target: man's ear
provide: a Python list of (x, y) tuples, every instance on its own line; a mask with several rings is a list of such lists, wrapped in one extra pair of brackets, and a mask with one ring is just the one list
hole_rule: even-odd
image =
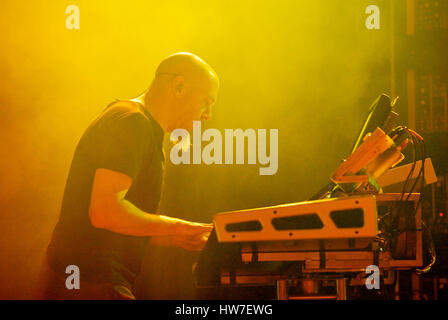
[(176, 96), (176, 97), (180, 97), (184, 94), (185, 90), (185, 80), (183, 76), (179, 75), (174, 78), (172, 83), (173, 85), (174, 92)]

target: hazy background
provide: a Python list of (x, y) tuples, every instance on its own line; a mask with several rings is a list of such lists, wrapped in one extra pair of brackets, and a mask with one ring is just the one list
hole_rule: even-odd
[[(253, 1), (113, 1), (93, 0), (50, 1), (2, 0), (0, 15), (0, 106), (1, 110), (0, 125), (0, 299), (31, 299), (46, 245), (57, 221), (64, 187), (74, 149), (84, 130), (105, 106), (116, 98), (124, 99), (136, 96), (148, 87), (158, 63), (167, 55), (181, 51), (194, 52), (213, 66), (221, 79), (221, 88), (212, 118), (203, 128), (252, 128), (279, 129), (279, 162), (277, 175), (259, 176), (259, 165), (196, 165), (172, 166), (168, 160), (163, 196), (160, 211), (167, 215), (207, 222), (218, 212), (272, 205), (305, 200), (325, 184), (340, 161), (347, 156), (371, 102), (381, 93), (391, 94), (390, 65), (390, 2), (385, 0)], [(139, 298), (192, 298), (191, 263), (196, 256), (180, 249), (160, 250), (149, 248), (139, 286)], [(367, 30), (365, 8), (372, 3), (380, 7), (381, 30)], [(80, 30), (67, 30), (65, 8), (72, 3), (80, 8)], [(395, 10), (401, 10), (401, 2), (397, 2)]]

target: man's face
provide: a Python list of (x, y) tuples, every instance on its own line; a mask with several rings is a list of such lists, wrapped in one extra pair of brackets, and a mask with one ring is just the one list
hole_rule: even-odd
[(211, 80), (204, 83), (185, 83), (184, 94), (179, 98), (179, 102), (177, 118), (177, 128), (182, 128), (191, 132), (193, 127), (193, 121), (199, 121), (211, 119), (212, 108), (216, 100), (218, 92), (218, 82), (214, 79), (209, 79)]

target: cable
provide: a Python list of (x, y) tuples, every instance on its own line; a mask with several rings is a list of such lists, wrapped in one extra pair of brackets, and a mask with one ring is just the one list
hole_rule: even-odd
[(398, 229), (399, 220), (402, 211), (407, 201), (404, 201), (404, 197), (410, 181), (414, 173), (416, 165), (416, 156), (417, 152), (416, 139), (414, 135), (410, 131), (407, 127), (401, 126), (393, 130), (392, 134), (398, 134), (404, 131), (408, 136), (413, 145), (412, 152), (412, 166), (406, 179), (404, 183), (400, 197), (400, 199), (394, 203), (390, 211), (391, 213), (395, 213), (393, 217), (392, 216), (391, 226), (389, 226), (389, 231), (386, 233), (390, 236), (391, 244), (403, 231)]
[(415, 182), (413, 187), (414, 187), (420, 177), (420, 173), (422, 177), (421, 186), (421, 190), (419, 199), (415, 208), (414, 217), (417, 212), (419, 206), (423, 197), (422, 194), (424, 186), (425, 177), (424, 173), (425, 167), (426, 147), (423, 139), (419, 141), (422, 149), (422, 166), (420, 170), (419, 174)]
[[(421, 269), (416, 269), (415, 272), (420, 275), (429, 272), (436, 262), (437, 258), (436, 250), (434, 241), (431, 230), (427, 227), (422, 218), (422, 225), (427, 231), (429, 239), (429, 246), (428, 250), (431, 256), (431, 260), (427, 266)], [(425, 158), (426, 155), (426, 146), (423, 139), (420, 139), (421, 143), (422, 151)], [(423, 192), (424, 182), (424, 164), (423, 162), (422, 169), (422, 185), (421, 189)], [(415, 215), (421, 203), (422, 197), (421, 195), (416, 206), (415, 211)]]
[(426, 226), (426, 225), (422, 220), (422, 226), (424, 226), (428, 232), (429, 237), (430, 241), (430, 245), (428, 249), (430, 254), (431, 254), (431, 260), (427, 266), (421, 269), (415, 269), (415, 272), (419, 275), (424, 274), (430, 271), (430, 270), (433, 266), (435, 263), (437, 258), (436, 253), (435, 246), (430, 229)]
[[(414, 189), (420, 178), (421, 176), (422, 178), (422, 189), (420, 190), (423, 190), (424, 182), (424, 169), (425, 165), (426, 149), (423, 138), (416, 133), (415, 131), (411, 130), (409, 130), (415, 139), (419, 139), (417, 140), (413, 140), (415, 143), (415, 141), (419, 141), (419, 146), (421, 146), (421, 162), (422, 162), (420, 170), (418, 175), (413, 185), (410, 190), (406, 199), (407, 202)], [(420, 196), (418, 203), (420, 203), (420, 201), (421, 197)], [(417, 212), (417, 208), (416, 206), (416, 210)]]
[[(399, 221), (402, 211), (405, 207), (420, 178), (422, 177), (422, 185), (421, 190), (423, 190), (424, 184), (424, 169), (425, 165), (426, 149), (423, 138), (414, 131), (403, 126), (401, 126), (396, 128), (389, 134), (393, 140), (400, 139), (399, 135), (405, 132), (412, 143), (413, 147), (412, 152), (412, 167), (404, 183), (399, 201), (395, 202), (391, 209), (379, 219), (380, 224), (382, 224), (384, 232), (379, 234), (377, 241), (383, 244), (383, 246), (388, 246), (389, 242), (393, 241), (402, 233), (410, 230), (406, 226), (403, 230), (399, 230)], [(421, 159), (422, 165), (416, 178), (410, 189), (407, 191), (408, 188), (414, 174), (417, 160), (417, 157)], [(420, 196), (414, 209), (412, 217), (416, 216), (419, 207), (421, 203), (422, 196)], [(392, 213), (395, 213), (389, 226), (386, 220), (384, 219)], [(432, 246), (430, 249), (431, 256), (433, 257), (432, 261), (436, 260), (433, 254), (435, 252), (432, 248), (434, 247), (431, 236), (431, 242)], [(411, 231), (422, 231), (415, 228)], [(405, 243), (407, 246), (407, 239), (405, 239)], [(433, 263), (428, 266), (430, 268)], [(407, 249), (405, 246), (405, 253)], [(405, 199), (406, 192), (407, 194)]]
[[(424, 173), (425, 169), (426, 151), (426, 146), (422, 137), (412, 130), (408, 129), (408, 131), (412, 136), (412, 141), (415, 147), (417, 141), (421, 149), (421, 162), (422, 162), (420, 170), (414, 183), (409, 191), (404, 203), (408, 201), (412, 193), (420, 178), (422, 179), (421, 184), (421, 189), (420, 196), (415, 207), (413, 216), (415, 217), (421, 204), (423, 198), (422, 194), (424, 186), (425, 177)], [(423, 268), (414, 270), (419, 275), (429, 272), (434, 265), (437, 259), (435, 246), (431, 231), (426, 225), (423, 220), (422, 216), (422, 226), (426, 229), (429, 240), (429, 246), (428, 250), (431, 256), (431, 260), (428, 265)], [(411, 171), (413, 175), (413, 168)], [(408, 174), (408, 179), (410, 176)]]

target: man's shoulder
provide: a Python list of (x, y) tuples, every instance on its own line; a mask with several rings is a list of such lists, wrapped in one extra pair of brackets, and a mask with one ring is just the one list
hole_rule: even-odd
[(99, 126), (114, 127), (134, 127), (134, 129), (147, 129), (151, 128), (152, 123), (139, 104), (135, 102), (127, 100), (116, 100), (107, 106), (92, 124), (93, 127)]
[(141, 105), (136, 102), (128, 100), (116, 100), (108, 105), (103, 111), (102, 116), (108, 116), (119, 119), (126, 118), (128, 117), (137, 119), (139, 118), (143, 119), (147, 119), (147, 117), (143, 111)]

